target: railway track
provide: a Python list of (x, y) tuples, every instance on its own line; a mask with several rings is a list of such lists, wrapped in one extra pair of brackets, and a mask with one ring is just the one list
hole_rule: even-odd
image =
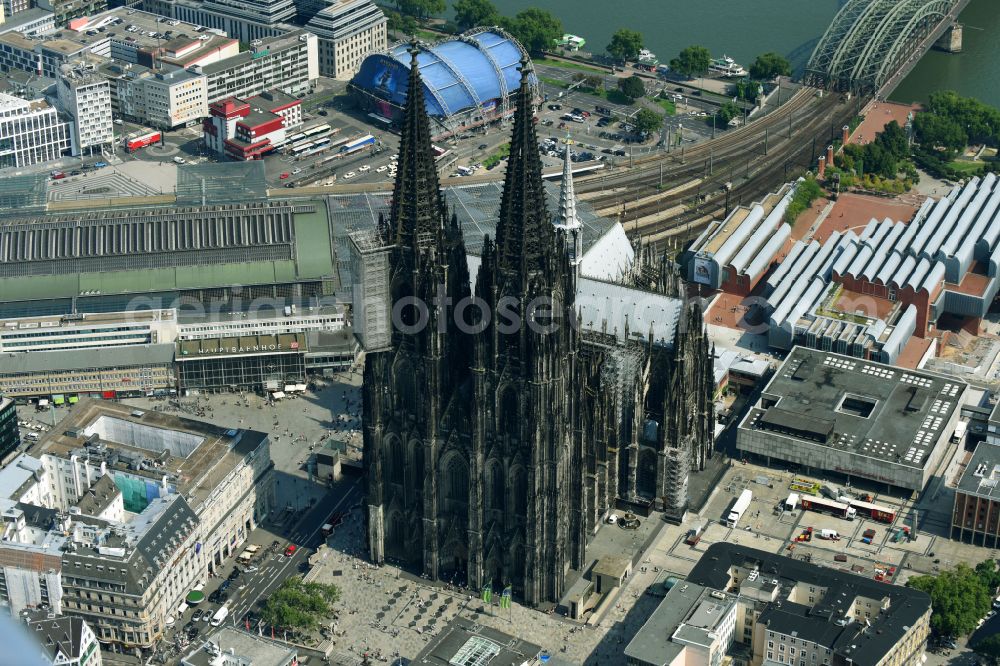
[(839, 128), (855, 115), (855, 104), (845, 103), (837, 96), (816, 97), (815, 89), (803, 89), (777, 111), (749, 125), (683, 151), (664, 154), (617, 173), (599, 175), (578, 179), (577, 194), (602, 215), (619, 217), (630, 237), (641, 236), (657, 245), (672, 238), (684, 240), (695, 234), (714, 217), (724, 216), (727, 208), (757, 200), (812, 166)]

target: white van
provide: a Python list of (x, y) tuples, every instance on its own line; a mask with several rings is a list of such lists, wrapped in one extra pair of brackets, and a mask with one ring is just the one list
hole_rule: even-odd
[(185, 164), (187, 160), (179, 156), (173, 157), (173, 161), (177, 164)]

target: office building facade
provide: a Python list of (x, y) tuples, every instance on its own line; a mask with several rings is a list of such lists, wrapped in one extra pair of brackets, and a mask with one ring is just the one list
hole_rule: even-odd
[(0, 92), (0, 168), (28, 166), (57, 159), (70, 149), (70, 132), (67, 124), (59, 119), (56, 109), (50, 106), (43, 100), (26, 101)]
[(73, 155), (91, 154), (113, 146), (114, 125), (112, 115), (111, 89), (108, 81), (91, 68), (83, 67), (75, 67), (62, 72), (57, 82), (57, 93), (60, 106), (71, 118), (71, 142)]
[(313, 16), (306, 25), (307, 29), (319, 37), (319, 61), (320, 73), (324, 76), (344, 80), (350, 79), (358, 69), (365, 56), (375, 52), (384, 51), (387, 47), (387, 20), (383, 12), (370, 0), (338, 0), (329, 4)]

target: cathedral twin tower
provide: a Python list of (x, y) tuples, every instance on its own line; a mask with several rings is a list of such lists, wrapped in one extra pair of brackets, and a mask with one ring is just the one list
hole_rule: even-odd
[(548, 214), (533, 118), (534, 102), (526, 60), (523, 65), (495, 240), (485, 238), (475, 281), (471, 280), (461, 228), (455, 216), (448, 217), (436, 171), (422, 83), (414, 52), (411, 60), (396, 179), (388, 223), (380, 224), (383, 242), (389, 246), (389, 289), (393, 322), (390, 348), (366, 354), (363, 391), (364, 447), (368, 549), (373, 562), (396, 561), (433, 579), (464, 581), (471, 587), (512, 585), (514, 594), (532, 605), (561, 598), (568, 569), (585, 567), (585, 545), (599, 515), (615, 498), (617, 481), (602, 482), (600, 494), (588, 489), (596, 465), (604, 464), (587, 450), (602, 438), (583, 435), (593, 429), (595, 365), (582, 346), (574, 315), (577, 278), (570, 243)]

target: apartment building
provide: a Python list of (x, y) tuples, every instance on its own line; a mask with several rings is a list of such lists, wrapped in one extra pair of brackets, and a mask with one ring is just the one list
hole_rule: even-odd
[(27, 613), (25, 619), (29, 631), (41, 647), (45, 661), (53, 666), (102, 666), (102, 655), (95, 634), (82, 618), (74, 616), (60, 616), (43, 611)]
[(108, 0), (36, 0), (36, 6), (53, 12), (56, 25), (61, 26), (73, 19), (89, 16), (100, 13), (108, 9)]
[(3, 0), (2, 7), (2, 17), (7, 20), (11, 19), (15, 15), (30, 9), (32, 5), (31, 0)]
[(626, 663), (632, 666), (661, 666), (665, 664), (689, 664), (693, 666), (719, 666), (734, 642), (737, 608), (736, 597), (692, 583), (681, 581), (672, 587), (625, 650)]
[[(821, 666), (851, 664), (858, 666), (903, 666), (920, 662), (930, 632), (931, 598), (923, 592), (732, 543), (721, 542), (710, 545), (684, 582), (675, 583), (674, 588), (690, 594), (691, 585), (705, 587), (720, 605), (735, 599), (735, 620), (728, 654), (735, 666)], [(679, 632), (653, 630), (667, 626), (659, 622), (643, 628), (630, 645), (629, 663), (642, 664), (649, 661), (633, 657), (655, 654), (657, 648), (676, 651)], [(713, 666), (719, 663), (719, 651), (704, 651), (703, 643), (693, 642), (698, 651), (686, 646), (689, 666)], [(664, 598), (665, 614), (678, 614), (682, 604), (667, 605), (673, 590)], [(719, 619), (728, 616), (728, 611), (710, 614)], [(632, 646), (643, 647), (640, 656)], [(727, 627), (715, 637), (730, 631)]]
[(72, 155), (77, 156), (87, 153), (101, 152), (104, 148), (113, 146), (114, 129), (110, 85), (109, 81), (98, 74), (94, 65), (83, 63), (63, 68), (57, 81), (57, 97), (60, 108), (73, 120), (70, 124)]
[(348, 81), (358, 69), (364, 57), (372, 52), (387, 50), (387, 20), (383, 12), (370, 0), (338, 0), (323, 8), (307, 22), (306, 28), (319, 37), (319, 67), (321, 75)]
[(5, 538), (0, 544), (0, 597), (13, 612), (47, 605), (51, 610), (81, 617), (92, 626), (99, 641), (126, 647), (150, 647), (160, 638), (189, 591), (237, 551), (260, 520), (269, 513), (274, 502), (273, 472), (267, 435), (253, 431), (223, 429), (207, 423), (136, 410), (115, 403), (85, 401), (39, 442), (0, 473), (0, 508)]
[(70, 149), (70, 132), (67, 124), (59, 119), (56, 109), (43, 100), (25, 100), (0, 92), (0, 168), (11, 167), (22, 167), (57, 159)]
[(281, 36), (261, 39), (251, 43), (250, 49), (230, 58), (195, 69), (205, 75), (207, 82), (207, 96), (210, 103), (232, 97), (245, 98), (257, 96), (268, 90), (276, 89), (292, 95), (307, 93), (320, 76), (319, 57), (319, 43), (316, 36), (303, 30), (297, 30)]

